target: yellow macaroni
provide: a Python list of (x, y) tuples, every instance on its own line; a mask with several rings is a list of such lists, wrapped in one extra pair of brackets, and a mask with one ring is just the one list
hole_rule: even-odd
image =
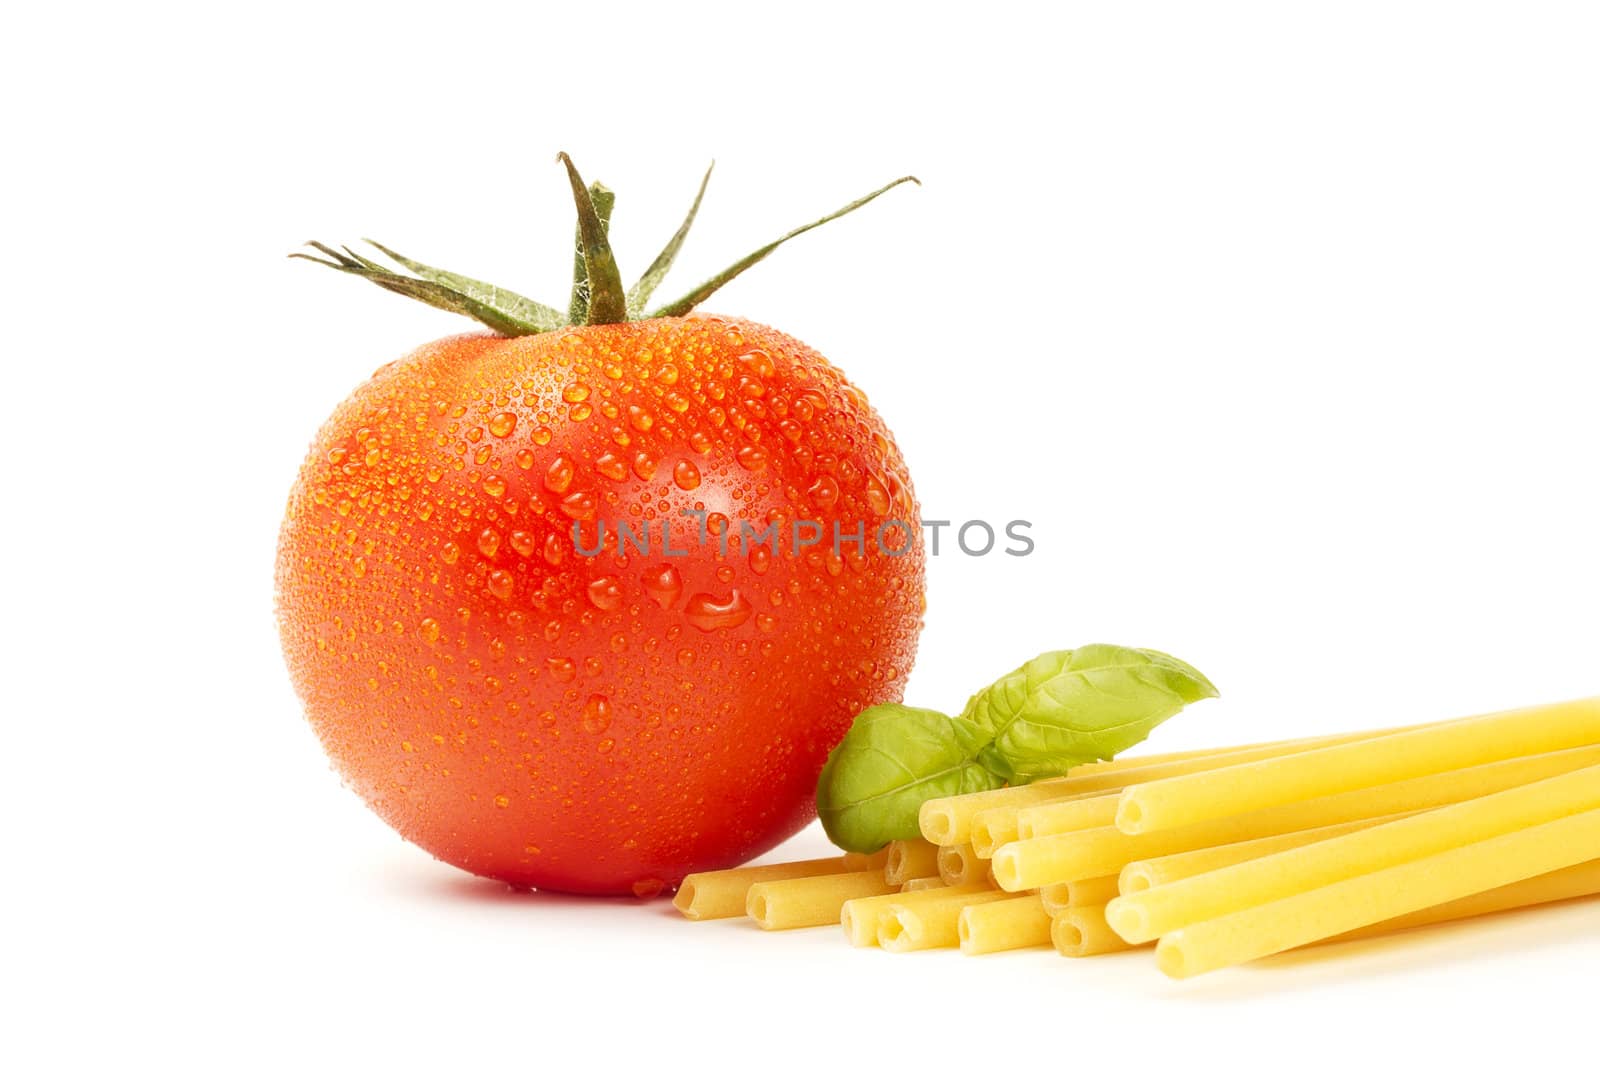
[(946, 887), (947, 884), (942, 877), (935, 876), (912, 879), (903, 883), (900, 888), (902, 892), (917, 892)]
[(1098, 878), (1047, 885), (1039, 890), (1042, 906), (1052, 916), (1070, 907), (1103, 906), (1119, 894), (1119, 879), (1117, 875), (1109, 875)]
[(1091, 906), (1065, 909), (1051, 918), (1051, 941), (1061, 955), (1072, 957), (1084, 957), (1128, 950), (1133, 947), (1116, 935), (1105, 921), (1103, 908)]
[(1339, 836), (1404, 817), (1400, 815), (1390, 815), (1239, 842), (1132, 862), (1122, 867), (1117, 895), (1126, 896), (1182, 879)]
[(861, 871), (877, 869), (882, 869), (886, 867), (889, 846), (887, 845), (873, 853), (845, 853), (842, 858), (843, 862), (843, 869), (847, 871)]
[(951, 887), (942, 885), (936, 888), (860, 897), (846, 901), (842, 906), (837, 917), (848, 942), (855, 947), (877, 946), (880, 921), (890, 903), (909, 902), (916, 903), (932, 899), (970, 896), (974, 888), (962, 886)]
[(990, 867), (988, 860), (978, 858), (970, 845), (939, 847), (937, 863), (939, 875), (945, 884), (954, 886), (987, 884)]
[(938, 847), (922, 839), (892, 841), (886, 848), (885, 876), (890, 885), (897, 886), (913, 878), (931, 877), (939, 873), (937, 859)]
[(839, 873), (846, 869), (844, 855), (828, 858), (697, 873), (685, 877), (672, 903), (687, 918), (700, 921), (746, 915), (746, 900), (750, 887), (758, 882)]
[(1481, 841), (1242, 910), (1169, 933), (1158, 941), (1156, 957), (1159, 968), (1170, 977), (1182, 978), (1266, 956), (1547, 873), (1600, 858), (1600, 808)]
[(1462, 720), (1170, 779), (1130, 786), (1123, 795), (1116, 823), (1126, 833), (1145, 833), (1181, 827), (1299, 801), (1539, 753), (1600, 743), (1600, 698), (1591, 698)]
[(891, 889), (881, 870), (821, 875), (755, 883), (748, 889), (746, 912), (763, 930), (777, 930), (833, 924), (839, 921), (842, 906), (851, 899), (882, 894)]
[(1492, 914), (1523, 908), (1600, 895), (1600, 859), (1570, 867), (1405, 915), (1343, 934), (1318, 943), (1331, 943), (1384, 935), (1423, 926)]
[(1114, 760), (1082, 765), (1071, 770), (1068, 775), (1075, 778), (1095, 776), (1115, 771), (1147, 767), (1156, 764), (1162, 764), (1244, 753), (1256, 753), (1258, 759), (1262, 750), (1297, 744), (1320, 747), (1377, 737), (1436, 724), (1429, 723), (1395, 728), (1389, 728), (1275, 741), (1260, 742), (1170, 753), (1129, 756), (1118, 756)]
[(964, 955), (975, 955), (1050, 944), (1050, 919), (1036, 893), (1016, 897), (970, 904), (960, 911), (958, 921), (959, 946)]
[(959, 942), (959, 919), (962, 909), (969, 905), (1004, 899), (1010, 894), (994, 890), (981, 891), (935, 896), (930, 894), (902, 895), (891, 900), (880, 917), (878, 927), (878, 943), (890, 951), (900, 952), (957, 946)]
[[(970, 833), (970, 842), (977, 855), (982, 858), (991, 858), (995, 850), (1002, 845), (1029, 835), (1021, 833), (1021, 823), (1026, 814), (1039, 809), (1035, 807), (992, 808), (973, 817)], [(1117, 788), (1080, 794), (1071, 798), (1052, 802), (1044, 807), (1070, 806), (1076, 811), (1085, 811), (1107, 814), (1103, 821), (1088, 825), (1106, 825), (1113, 822), (1120, 792)]]
[(1044, 802), (1100, 790), (1099, 786), (1090, 785), (1080, 781), (1057, 778), (1015, 787), (1009, 787), (956, 796), (936, 798), (924, 802), (919, 811), (919, 829), (926, 840), (942, 846), (952, 846), (970, 842), (972, 820), (978, 813), (992, 809)]
[(1243, 909), (1588, 810), (1600, 807), (1600, 768), (1592, 767), (1206, 873), (1112, 901), (1107, 908), (1107, 921), (1120, 936), (1132, 943), (1145, 943), (1177, 929)]
[(1120, 791), (1106, 795), (1078, 798), (1022, 809), (1015, 816), (1016, 834), (1008, 840), (1024, 840), (1036, 837), (1114, 824), (1121, 795)]
[(1455, 803), (1600, 763), (1600, 746), (1590, 746), (1503, 761), (1304, 801), (1213, 822), (1139, 834), (1126, 834), (1116, 827), (1104, 827), (1013, 842), (998, 850), (991, 861), (996, 879), (1002, 887), (1013, 891), (1118, 873), (1124, 866), (1139, 860), (1379, 816)]

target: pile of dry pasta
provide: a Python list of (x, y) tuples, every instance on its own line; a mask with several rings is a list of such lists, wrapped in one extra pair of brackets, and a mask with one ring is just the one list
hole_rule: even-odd
[(839, 923), (851, 944), (903, 951), (956, 946), (971, 955), (1052, 943), (1065, 956), (1089, 956), (1155, 944), (1156, 964), (1179, 979), (1317, 942), (1352, 938), (1600, 894), (1600, 698), (1388, 730), (1120, 760), (1077, 768), (1065, 778), (925, 802), (920, 811), (921, 839), (893, 842), (880, 852), (689, 875), (674, 902), (691, 920), (746, 916), (768, 931)]

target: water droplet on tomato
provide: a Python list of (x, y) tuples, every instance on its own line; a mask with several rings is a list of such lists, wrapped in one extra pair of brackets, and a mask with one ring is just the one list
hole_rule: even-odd
[(490, 593), (503, 600), (511, 597), (514, 591), (514, 578), (511, 572), (503, 569), (494, 569), (489, 572), (486, 581), (486, 586)]
[(635, 454), (632, 464), (632, 470), (637, 477), (644, 481), (649, 481), (654, 475), (657, 465), (656, 460), (646, 453), (641, 451)]
[(510, 435), (515, 429), (517, 422), (516, 414), (508, 411), (503, 411), (493, 415), (488, 424), (489, 431), (494, 437), (504, 438)]
[(574, 382), (563, 388), (562, 399), (568, 403), (575, 404), (587, 399), (590, 394), (590, 389), (586, 384)]
[(476, 545), (479, 552), (488, 557), (493, 558), (497, 553), (501, 543), (501, 537), (497, 530), (491, 527), (486, 527), (478, 533), (476, 540)]
[(753, 472), (765, 469), (768, 459), (767, 454), (762, 450), (754, 446), (745, 446), (736, 453), (736, 459), (742, 467)]
[(679, 380), (679, 370), (673, 363), (666, 363), (655, 373), (655, 380), (664, 386), (671, 386)]
[(441, 631), (440, 624), (434, 619), (430, 617), (423, 619), (419, 625), (419, 632), (423, 639), (429, 643), (433, 643), (438, 640)]
[(504, 496), (508, 487), (506, 480), (498, 475), (490, 474), (485, 477), (482, 482), (482, 488), (490, 497), (499, 498)]
[(563, 498), (560, 504), (560, 510), (570, 518), (585, 521), (593, 518), (597, 509), (597, 501), (593, 494), (579, 490)]
[(577, 671), (576, 664), (572, 659), (564, 657), (552, 657), (547, 659), (546, 666), (552, 676), (556, 681), (565, 683), (575, 679)]
[(494, 804), (497, 808), (504, 809), (509, 807), (510, 803), (510, 798), (502, 794), (494, 797)]
[(701, 483), (701, 474), (698, 467), (691, 461), (686, 459), (678, 461), (674, 468), (673, 477), (674, 482), (679, 488), (687, 491), (697, 488)]
[(731, 589), (726, 596), (720, 598), (712, 594), (698, 593), (692, 596), (685, 610), (685, 615), (693, 626), (704, 632), (736, 628), (747, 620), (754, 610), (751, 605), (739, 589)]
[(600, 456), (595, 462), (596, 468), (601, 475), (615, 481), (623, 481), (627, 476), (627, 466), (621, 457), (609, 452)]
[(658, 878), (651, 877), (638, 880), (633, 883), (631, 890), (635, 897), (641, 900), (648, 900), (657, 897), (665, 888), (665, 882)]
[(568, 456), (560, 455), (551, 463), (544, 476), (543, 483), (546, 489), (555, 493), (564, 493), (570, 487), (575, 471), (575, 466)]
[(590, 734), (597, 734), (605, 732), (611, 724), (611, 711), (609, 703), (605, 697), (599, 694), (589, 696), (582, 711), (581, 722), (583, 729)]
[(665, 563), (646, 567), (641, 573), (641, 582), (647, 596), (663, 609), (670, 609), (682, 593), (682, 577), (674, 565)]
[(592, 409), (590, 405), (586, 403), (578, 403), (569, 408), (568, 416), (571, 421), (577, 422), (587, 420), (592, 414)]
[(711, 439), (702, 431), (696, 430), (691, 432), (688, 438), (691, 448), (698, 454), (704, 455), (710, 452), (713, 446)]
[(523, 470), (531, 470), (536, 461), (536, 457), (532, 451), (527, 449), (522, 449), (517, 452), (514, 458), (518, 467)]
[(560, 564), (565, 557), (566, 539), (555, 533), (549, 533), (545, 540), (543, 554), (546, 561), (552, 565)]
[(764, 379), (773, 377), (776, 373), (776, 365), (771, 355), (762, 349), (756, 348), (745, 353), (739, 357), (739, 362), (751, 372)]
[(367, 571), (367, 562), (365, 556), (357, 556), (352, 563), (352, 571), (355, 577), (360, 578), (364, 577)]
[(449, 564), (455, 564), (459, 558), (460, 548), (453, 542), (447, 542), (441, 547), (440, 556), (444, 563)]
[(629, 423), (635, 431), (646, 432), (653, 426), (653, 417), (637, 405), (630, 405), (627, 410)]
[(868, 475), (866, 482), (865, 493), (868, 505), (875, 515), (881, 517), (887, 515), (890, 509), (890, 499), (888, 491), (881, 481), (874, 476)]
[(826, 511), (832, 510), (839, 500), (840, 490), (837, 482), (832, 476), (823, 474), (806, 490), (812, 502), (819, 510)]
[(611, 577), (602, 577), (589, 582), (586, 590), (589, 601), (597, 608), (604, 611), (611, 611), (620, 607), (622, 600), (622, 591), (617, 581)]
[(524, 557), (531, 557), (537, 548), (533, 535), (524, 530), (516, 529), (511, 532), (509, 539), (510, 544), (514, 551)]

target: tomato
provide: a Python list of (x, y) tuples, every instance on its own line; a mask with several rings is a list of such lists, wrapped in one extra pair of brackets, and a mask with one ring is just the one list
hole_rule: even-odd
[[(448, 864), (516, 885), (585, 893), (653, 895), (693, 870), (737, 865), (777, 844), (812, 818), (815, 781), (826, 756), (864, 706), (900, 699), (922, 622), (924, 582), (919, 510), (901, 452), (867, 399), (814, 350), (771, 328), (739, 320), (690, 315), (566, 327), (516, 338), (477, 333), (440, 340), (382, 368), (339, 407), (318, 434), (288, 500), (276, 570), (278, 620), (287, 663), (311, 724), (346, 782), (392, 827)], [(635, 535), (650, 521), (649, 541), (617, 536), (623, 521)]]

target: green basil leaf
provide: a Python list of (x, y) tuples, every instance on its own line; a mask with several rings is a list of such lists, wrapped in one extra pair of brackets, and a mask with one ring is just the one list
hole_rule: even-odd
[(974, 759), (993, 737), (982, 725), (933, 711), (896, 704), (878, 704), (863, 711), (825, 763), (817, 788), (817, 808), (822, 825), (833, 843), (848, 851), (864, 853), (877, 850), (891, 841), (919, 837), (918, 814), (924, 800), (1000, 787), (1005, 781)]
[(1037, 657), (971, 697), (962, 716), (993, 736), (993, 754), (984, 761), (1014, 784), (1065, 773), (1075, 765), (1108, 759), (1146, 737), (1152, 729), (1191, 703), (1219, 695), (1206, 676), (1185, 662), (1154, 650), (1095, 644), (1073, 650), (1050, 652)]

